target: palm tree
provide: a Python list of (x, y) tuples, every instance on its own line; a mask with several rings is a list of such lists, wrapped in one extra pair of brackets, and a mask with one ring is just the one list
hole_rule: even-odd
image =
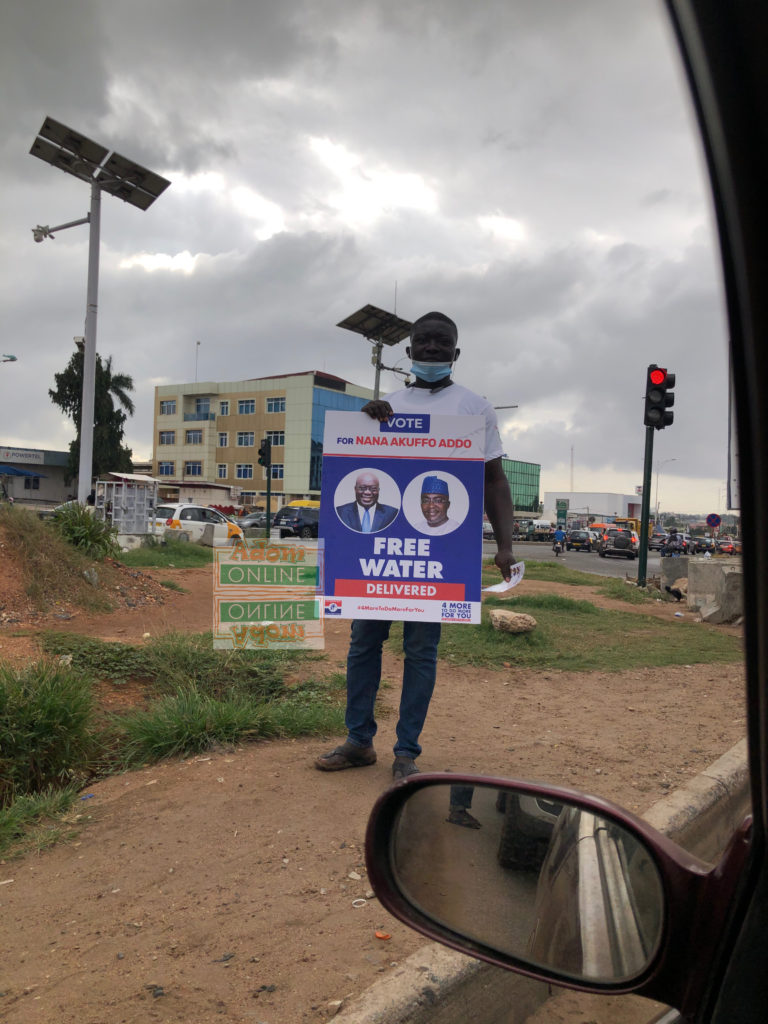
[[(93, 474), (97, 477), (111, 471), (131, 471), (131, 450), (122, 444), (127, 415), (132, 415), (136, 409), (129, 393), (134, 389), (133, 378), (126, 374), (113, 372), (111, 355), (104, 363), (98, 353), (96, 357), (93, 450)], [(77, 476), (79, 464), (80, 430), (84, 357), (82, 351), (76, 351), (64, 371), (55, 375), (56, 388), (49, 390), (50, 399), (73, 420), (77, 433), (76, 438), (71, 442), (68, 469), (69, 479)]]

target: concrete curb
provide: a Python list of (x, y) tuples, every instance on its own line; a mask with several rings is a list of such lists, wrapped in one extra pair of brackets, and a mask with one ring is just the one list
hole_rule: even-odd
[[(484, 1024), (522, 1024), (550, 995), (560, 991), (547, 985), (486, 964), (435, 943), (429, 943), (408, 958), (389, 976), (373, 985), (334, 1018), (338, 1024), (464, 1024), (468, 1020), (482, 1020)], [(723, 850), (731, 834), (749, 812), (750, 799), (746, 740), (742, 740), (702, 773), (652, 806), (644, 816), (650, 824), (703, 859), (714, 862)]]

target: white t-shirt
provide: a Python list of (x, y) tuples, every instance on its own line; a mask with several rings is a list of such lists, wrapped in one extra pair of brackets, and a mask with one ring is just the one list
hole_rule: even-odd
[(484, 460), (487, 462), (503, 455), (503, 448), (498, 428), (495, 412), (490, 402), (461, 385), (454, 383), (433, 393), (427, 388), (416, 387), (404, 388), (385, 397), (395, 413), (426, 412), (443, 415), (481, 415), (485, 417), (486, 431)]

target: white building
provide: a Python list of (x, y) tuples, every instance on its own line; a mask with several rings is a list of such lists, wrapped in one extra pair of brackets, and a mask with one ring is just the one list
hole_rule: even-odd
[(544, 507), (542, 518), (555, 521), (557, 517), (557, 501), (568, 500), (568, 519), (602, 522), (611, 521), (618, 517), (641, 519), (641, 510), (642, 496), (637, 494), (632, 495), (604, 492), (549, 491), (544, 493), (543, 503)]

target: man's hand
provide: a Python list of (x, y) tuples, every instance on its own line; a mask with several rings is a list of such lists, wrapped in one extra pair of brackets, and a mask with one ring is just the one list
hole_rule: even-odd
[(386, 400), (380, 399), (374, 399), (363, 406), (360, 411), (381, 422), (387, 420), (393, 415), (393, 411), (390, 405)]
[(511, 579), (511, 568), (517, 561), (512, 552), (511, 548), (499, 548), (494, 558), (495, 563), (506, 583)]

